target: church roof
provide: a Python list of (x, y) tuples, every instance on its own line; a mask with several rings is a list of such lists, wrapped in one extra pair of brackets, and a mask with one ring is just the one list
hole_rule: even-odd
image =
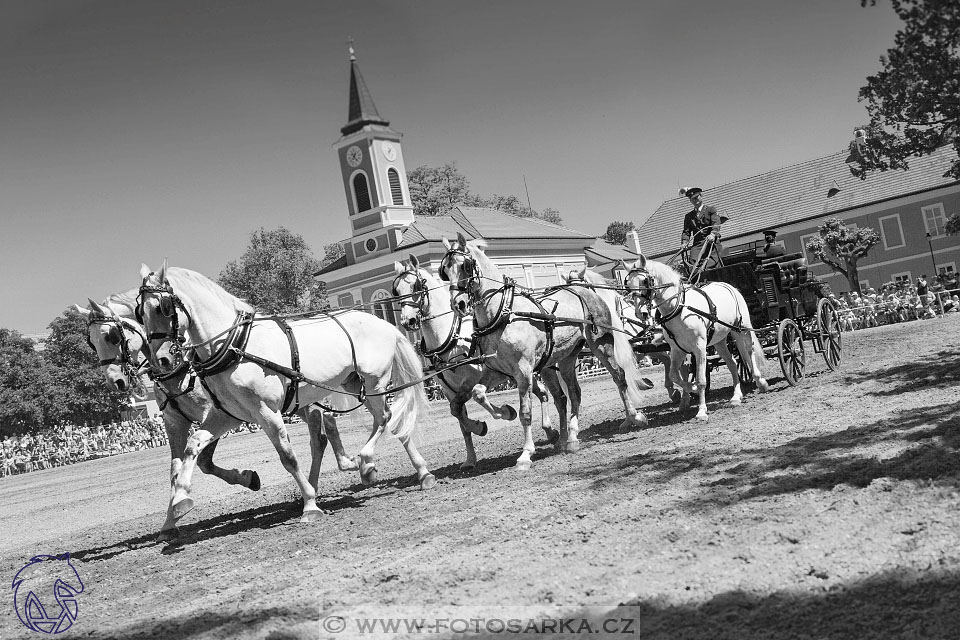
[[(765, 228), (775, 228), (842, 212), (956, 183), (955, 179), (942, 177), (958, 155), (951, 146), (944, 146), (929, 155), (910, 159), (910, 170), (871, 173), (866, 180), (861, 180), (850, 173), (847, 161), (851, 159), (848, 150), (703, 190), (704, 204), (715, 206), (720, 214), (729, 218), (722, 228), (725, 239), (754, 234)], [(639, 233), (644, 248), (653, 258), (678, 249), (684, 215), (692, 209), (688, 199), (679, 197), (664, 202), (640, 228)]]
[(463, 233), (467, 238), (504, 239), (581, 239), (592, 245), (595, 237), (534, 218), (526, 218), (487, 208), (457, 206), (447, 216), (419, 217), (405, 230), (403, 239), (398, 248), (405, 248), (431, 241), (438, 241), (445, 237), (453, 240), (459, 233)]
[(355, 58), (351, 54), (350, 67), (349, 110), (348, 123), (341, 130), (342, 135), (346, 136), (362, 130), (366, 127), (372, 127), (378, 130), (390, 131), (389, 122), (380, 115), (359, 69)]

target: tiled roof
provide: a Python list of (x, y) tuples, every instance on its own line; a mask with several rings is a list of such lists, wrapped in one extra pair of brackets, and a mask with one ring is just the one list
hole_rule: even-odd
[(638, 257), (636, 253), (624, 246), (610, 243), (598, 237), (592, 246), (585, 247), (584, 251), (587, 257), (595, 264), (601, 264), (607, 262), (619, 260), (630, 261), (635, 261)]
[[(722, 228), (723, 237), (728, 239), (755, 233), (766, 227), (778, 227), (956, 183), (955, 179), (942, 177), (958, 155), (951, 146), (944, 146), (930, 155), (911, 159), (909, 171), (893, 171), (871, 173), (864, 181), (851, 175), (847, 162), (850, 152), (845, 151), (704, 190), (703, 197), (705, 204), (715, 206), (720, 214), (729, 218)], [(654, 257), (674, 251), (678, 248), (683, 216), (692, 209), (689, 200), (682, 196), (664, 202), (640, 228), (639, 233), (643, 249)]]
[(593, 236), (552, 224), (533, 218), (524, 218), (492, 209), (460, 206), (455, 208), (449, 216), (419, 217), (405, 230), (403, 240), (398, 248), (409, 247), (423, 242), (440, 240), (444, 237), (454, 239), (459, 231), (469, 238), (501, 239), (506, 238), (575, 238), (585, 240), (585, 245), (594, 241)]

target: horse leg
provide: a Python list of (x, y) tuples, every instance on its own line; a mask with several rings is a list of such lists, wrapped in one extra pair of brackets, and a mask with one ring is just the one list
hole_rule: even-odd
[(698, 412), (695, 418), (700, 421), (708, 421), (706, 401), (706, 370), (707, 364), (706, 359), (706, 340), (702, 341), (698, 340), (696, 363), (697, 367), (696, 372), (696, 384), (699, 397)]
[[(545, 368), (542, 373), (543, 383), (546, 385), (554, 399), (554, 404), (558, 412), (559, 418), (559, 432), (552, 430), (548, 431), (549, 436), (551, 432), (557, 436), (550, 439), (550, 444), (555, 444), (557, 451), (562, 453), (564, 444), (561, 440), (562, 435), (567, 433), (568, 427), (567, 404), (567, 399), (560, 382), (558, 370), (551, 368)], [(541, 398), (540, 401), (542, 406), (545, 399)], [(537, 385), (535, 381), (534, 389), (535, 394)]]
[(579, 451), (580, 443), (578, 439), (579, 427), (579, 409), (581, 405), (581, 389), (576, 374), (576, 358), (561, 363), (559, 373), (566, 388), (567, 396), (570, 403), (570, 410), (567, 425), (567, 438), (564, 446), (566, 453), (572, 453)]
[[(359, 456), (361, 482), (367, 487), (377, 482), (377, 471), (374, 458), (376, 443), (382, 435), (391, 416), (391, 411), (382, 396), (367, 397), (365, 404), (373, 416), (374, 422), (370, 437), (361, 449)], [(424, 460), (409, 435), (399, 438), (416, 470), (421, 489), (429, 489), (436, 485), (436, 479), (429, 471)]]
[(164, 426), (167, 434), (171, 455), (170, 478), (170, 497), (165, 519), (158, 536), (158, 541), (166, 541), (176, 539), (179, 535), (179, 530), (176, 525), (173, 509), (173, 501), (175, 493), (175, 484), (182, 470), (184, 453), (190, 425), (186, 420), (179, 420), (169, 415), (169, 411), (164, 413)]
[(749, 363), (752, 379), (757, 388), (761, 392), (766, 392), (770, 386), (762, 375), (762, 368), (763, 350), (760, 344), (759, 339), (753, 331), (745, 331), (735, 335), (737, 346), (743, 361)]
[(742, 404), (742, 392), (739, 373), (737, 365), (732, 356), (728, 348), (725, 338), (715, 344), (716, 350), (728, 367), (733, 380), (733, 394), (729, 403), (734, 406)]
[(318, 406), (313, 405), (300, 408), (297, 413), (307, 424), (310, 441), (311, 457), (311, 464), (308, 476), (308, 482), (315, 491), (319, 492), (319, 476), (322, 460), (328, 440), (323, 430), (324, 413)]
[(536, 449), (532, 434), (532, 395), (531, 391), (532, 381), (532, 371), (522, 371), (516, 379), (519, 394), (520, 404), (519, 418), (524, 432), (524, 443), (523, 450), (515, 465), (518, 470), (524, 471), (529, 470), (532, 464), (532, 457)]
[(673, 382), (673, 378), (671, 374), (671, 360), (669, 352), (654, 353), (652, 359), (661, 363), (664, 367), (664, 386), (668, 394), (670, 401), (674, 403), (678, 403), (680, 399), (680, 391), (675, 388)]
[(680, 403), (680, 410), (684, 411), (688, 409), (690, 405), (690, 396), (692, 392), (692, 386), (688, 380), (688, 368), (685, 363), (686, 353), (676, 347), (672, 347), (670, 353), (670, 370), (674, 383), (681, 388)]
[(291, 445), (286, 426), (279, 411), (272, 409), (265, 404), (261, 403), (258, 422), (266, 433), (278, 454), (282, 465), (294, 479), (300, 490), (303, 502), (303, 510), (300, 522), (312, 522), (318, 520), (322, 512), (316, 503), (317, 494), (301, 470), (295, 453)]
[[(541, 383), (539, 379), (535, 376), (533, 380), (532, 391), (537, 397), (541, 405), (542, 427), (550, 444), (554, 444), (559, 441), (560, 434), (557, 430), (553, 429), (549, 414), (544, 405), (550, 400), (549, 395), (547, 391)], [(567, 403), (564, 399), (563, 406)], [(555, 406), (557, 406), (556, 399)]]
[(200, 453), (197, 459), (197, 467), (205, 474), (212, 475), (219, 478), (228, 484), (235, 485), (240, 485), (253, 491), (258, 491), (261, 486), (260, 478), (257, 472), (253, 470), (226, 469), (218, 466), (212, 461), (214, 453), (220, 440), (217, 438), (208, 444)]
[(499, 376), (491, 370), (484, 368), (478, 383), (474, 385), (471, 391), (471, 398), (495, 418), (510, 421), (514, 420), (517, 416), (517, 412), (508, 404), (498, 407), (490, 403), (486, 396), (486, 392), (492, 382), (496, 380)]
[[(466, 459), (460, 466), (461, 470), (472, 469), (476, 467), (477, 459), (472, 437), (473, 433), (470, 426), (471, 421), (467, 415), (465, 405), (465, 401), (458, 395), (451, 391), (447, 397), (449, 404), (450, 414), (457, 419), (462, 435), (464, 442), (466, 455)], [(486, 435), (486, 426), (484, 423), (483, 428), (483, 432), (477, 435)], [(448, 393), (445, 387), (444, 389), (445, 396)]]
[(193, 473), (198, 458), (203, 448), (216, 439), (221, 433), (215, 435), (202, 424), (187, 440), (184, 451), (182, 467), (173, 482), (172, 511), (173, 518), (177, 521), (191, 511), (194, 507), (194, 500), (189, 496)]

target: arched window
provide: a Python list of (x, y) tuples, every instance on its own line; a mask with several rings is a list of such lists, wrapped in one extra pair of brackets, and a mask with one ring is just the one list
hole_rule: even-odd
[(353, 179), (353, 184), (354, 196), (356, 200), (358, 213), (371, 209), (371, 201), (367, 181), (364, 174), (358, 173)]
[(394, 205), (403, 205), (403, 197), (400, 179), (398, 171), (392, 167), (387, 170), (389, 185), (390, 185), (392, 200)]
[(378, 317), (387, 321), (396, 326), (397, 322), (394, 310), (389, 302), (379, 302), (391, 297), (388, 291), (381, 289), (375, 292), (371, 298), (374, 314)]

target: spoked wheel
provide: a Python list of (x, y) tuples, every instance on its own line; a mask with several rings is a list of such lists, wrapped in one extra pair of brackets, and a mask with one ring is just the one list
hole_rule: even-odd
[(784, 319), (779, 324), (777, 337), (779, 362), (784, 375), (790, 385), (795, 386), (803, 379), (805, 366), (805, 352), (801, 333), (796, 323), (790, 319)]
[(842, 360), (842, 333), (839, 318), (835, 304), (825, 297), (818, 302), (816, 315), (817, 329), (821, 337), (824, 358), (830, 370), (838, 370)]

